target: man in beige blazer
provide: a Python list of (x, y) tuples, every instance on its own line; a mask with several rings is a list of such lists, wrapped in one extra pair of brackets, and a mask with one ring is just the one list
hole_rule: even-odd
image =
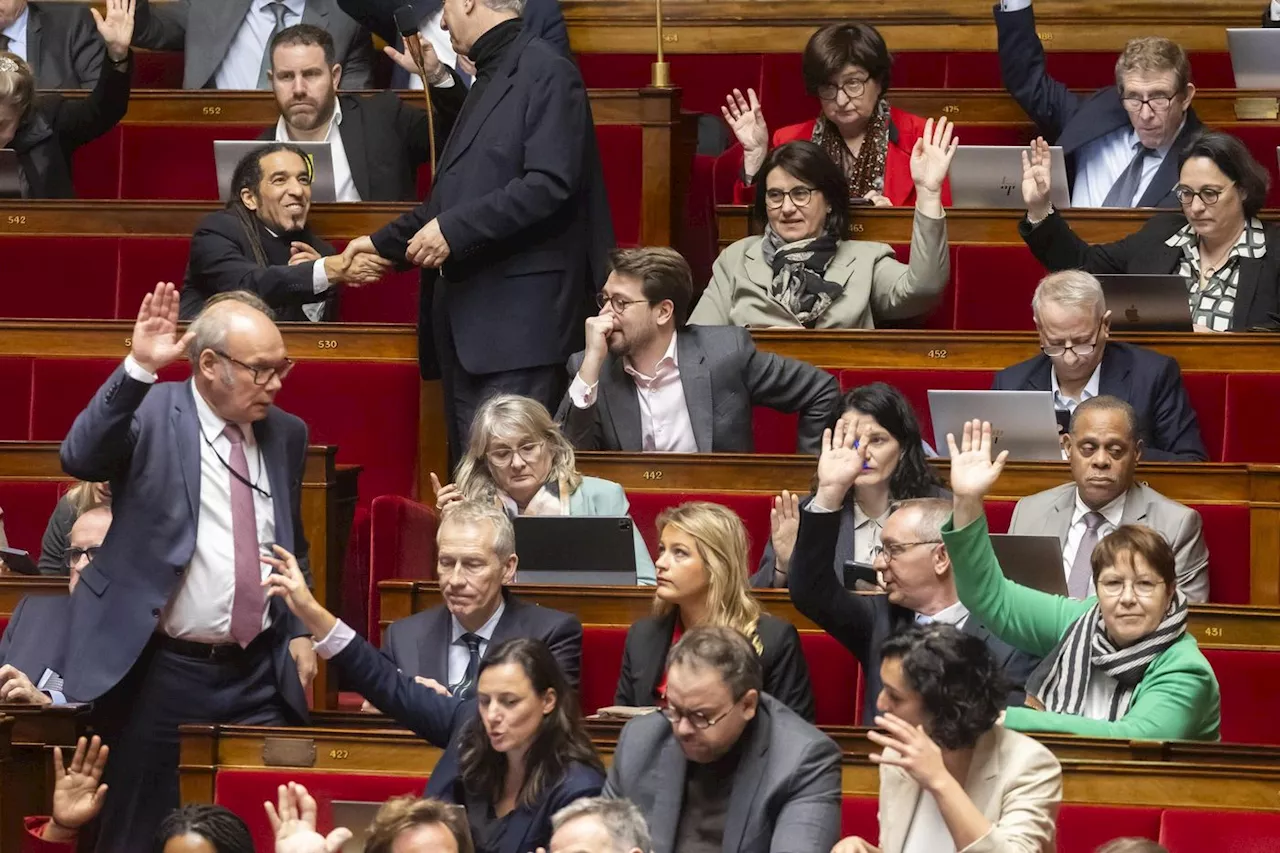
[[(1209, 600), (1208, 551), (1202, 535), (1202, 520), (1198, 512), (1165, 497), (1147, 485), (1135, 481), (1135, 471), (1143, 449), (1133, 408), (1116, 397), (1097, 396), (1080, 403), (1072, 417), (1067, 443), (1073, 481), (1021, 499), (1015, 508), (1009, 531), (1013, 535), (1056, 535), (1063, 546), (1063, 565), (1073, 597), (1082, 598), (1093, 594), (1091, 573), (1086, 570), (1093, 546), (1119, 525), (1142, 524), (1159, 532), (1174, 549), (1178, 586), (1193, 604)], [(1081, 555), (1082, 544), (1090, 547)]]

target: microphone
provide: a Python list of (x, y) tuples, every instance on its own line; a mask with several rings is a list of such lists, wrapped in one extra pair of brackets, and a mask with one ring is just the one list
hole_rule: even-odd
[(405, 44), (406, 49), (410, 56), (421, 71), (424, 67), (424, 55), (418, 23), (418, 14), (411, 5), (406, 5), (396, 9), (394, 13), (395, 24)]

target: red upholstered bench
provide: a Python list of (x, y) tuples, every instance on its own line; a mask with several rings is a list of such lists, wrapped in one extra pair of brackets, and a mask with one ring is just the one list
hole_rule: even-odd
[(382, 802), (393, 797), (409, 794), (420, 796), (424, 790), (428, 779), (427, 775), (415, 776), (321, 772), (289, 768), (282, 770), (223, 769), (216, 772), (214, 802), (228, 808), (241, 817), (249, 827), (256, 850), (274, 850), (274, 837), (263, 807), (264, 801), (276, 802), (278, 785), (293, 781), (304, 784), (317, 803), (317, 828), (324, 835), (333, 829), (332, 802), (337, 801)]
[(1221, 737), (1225, 742), (1275, 745), (1280, 743), (1280, 734), (1275, 727), (1275, 686), (1280, 680), (1280, 652), (1227, 649), (1203, 649), (1203, 653), (1212, 666), (1217, 677), (1221, 694)]
[[(111, 319), (116, 317), (116, 289), (120, 241), (114, 237), (0, 237), (0, 265), (5, 283), (3, 305), (0, 310), (4, 317), (18, 319), (65, 319), (70, 314), (79, 319)], [(136, 317), (137, 303), (132, 310)]]
[(584, 714), (593, 714), (600, 708), (613, 705), (620, 672), (628, 626), (586, 625), (584, 629), (581, 669), (580, 704)]
[(1168, 809), (1163, 812), (1158, 841), (1172, 853), (1203, 853), (1208, 850), (1217, 853), (1274, 853), (1280, 834), (1280, 813), (1266, 812)]
[(945, 441), (945, 436), (934, 437), (928, 399), (928, 389), (965, 390), (985, 390), (991, 387), (994, 371), (962, 370), (933, 371), (927, 370), (897, 369), (870, 370), (860, 369), (843, 369), (839, 373), (840, 388), (845, 391), (878, 381), (887, 383), (897, 388), (911, 404), (918, 418), (924, 439), (937, 450), (940, 441)]
[(0, 507), (4, 512), (4, 531), (10, 547), (28, 551), (34, 561), (39, 558), (43, 534), (54, 507), (69, 483), (45, 481), (0, 481)]
[(858, 836), (873, 844), (878, 843), (879, 836), (878, 813), (878, 798), (851, 796), (847, 795), (842, 797), (841, 824), (841, 837)]
[(801, 644), (812, 682), (815, 704), (815, 722), (821, 726), (855, 726), (859, 724), (865, 686), (859, 662), (853, 654), (828, 634), (815, 631), (801, 632)]
[(955, 248), (952, 274), (955, 290), (955, 328), (963, 330), (1001, 331), (1010, 330), (1022, 331), (1035, 329), (1030, 304), (1036, 285), (1047, 272), (1025, 245), (962, 245)]
[(643, 213), (643, 172), (641, 165), (643, 158), (642, 128), (635, 126), (606, 126), (596, 126), (596, 134), (616, 240), (620, 246), (633, 246), (640, 244), (641, 224)]
[(1280, 399), (1280, 375), (1258, 374), (1234, 374), (1227, 377), (1223, 462), (1280, 463), (1280, 434), (1274, 429), (1273, 422), (1276, 401)]
[(662, 510), (689, 501), (709, 501), (724, 505), (738, 514), (745, 524), (749, 538), (749, 570), (754, 571), (770, 537), (770, 512), (774, 495), (761, 493), (689, 492), (655, 492), (628, 490), (627, 494), (630, 504), (630, 513), (652, 556), (657, 556), (658, 536), (655, 521)]
[(397, 495), (380, 495), (372, 500), (370, 507), (370, 525), (368, 574), (347, 587), (354, 593), (348, 607), (360, 603), (362, 617), (367, 609), (367, 636), (374, 642), (380, 642), (380, 597), (377, 592), (379, 581), (401, 578), (434, 579), (436, 575), (436, 545), (437, 517), (433, 509), (410, 498)]
[(25, 440), (29, 438), (32, 391), (32, 375), (34, 359), (18, 357), (0, 357), (0, 388), (4, 389), (4, 396), (8, 409), (7, 415), (0, 419), (0, 440)]
[(1063, 803), (1060, 809), (1057, 824), (1057, 850), (1061, 853), (1094, 853), (1097, 847), (1106, 842), (1119, 837), (1142, 837), (1154, 840), (1159, 836), (1161, 809), (1153, 807), (1102, 806), (1068, 803)]
[(1191, 507), (1199, 512), (1202, 518), (1204, 539), (1209, 550), (1210, 602), (1218, 604), (1249, 604), (1251, 600), (1250, 571), (1251, 561), (1251, 523), (1249, 506), (1241, 504), (1192, 504)]

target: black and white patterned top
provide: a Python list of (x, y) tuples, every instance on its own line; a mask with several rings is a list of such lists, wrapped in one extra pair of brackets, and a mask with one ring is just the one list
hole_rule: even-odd
[(1200, 257), (1197, 236), (1190, 222), (1166, 241), (1166, 245), (1182, 249), (1183, 255), (1177, 272), (1188, 280), (1190, 305), (1193, 324), (1201, 324), (1215, 331), (1229, 331), (1232, 322), (1239, 278), (1239, 262), (1241, 258), (1263, 258), (1266, 253), (1266, 240), (1261, 221), (1255, 217), (1250, 219), (1235, 246), (1230, 250), (1225, 261), (1206, 282), (1204, 288), (1200, 287)]

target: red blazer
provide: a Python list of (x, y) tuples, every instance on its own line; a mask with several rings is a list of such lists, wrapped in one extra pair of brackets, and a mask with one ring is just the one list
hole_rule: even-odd
[(41, 838), (40, 834), (45, 824), (49, 821), (48, 817), (27, 816), (24, 820), (24, 835), (21, 853), (73, 853), (76, 847), (74, 842), (66, 844), (48, 841)]
[[(884, 189), (883, 193), (894, 206), (914, 207), (916, 201), (916, 192), (910, 169), (911, 152), (917, 140), (924, 135), (925, 119), (890, 106), (889, 142), (886, 153)], [(804, 122), (783, 127), (774, 132), (772, 142), (775, 147), (791, 141), (811, 139), (817, 119)], [(734, 201), (738, 204), (753, 204), (755, 196), (755, 187), (743, 184), (740, 179), (741, 167), (739, 167), (739, 180), (735, 182)], [(942, 203), (946, 208), (951, 205), (949, 177), (942, 186)]]

